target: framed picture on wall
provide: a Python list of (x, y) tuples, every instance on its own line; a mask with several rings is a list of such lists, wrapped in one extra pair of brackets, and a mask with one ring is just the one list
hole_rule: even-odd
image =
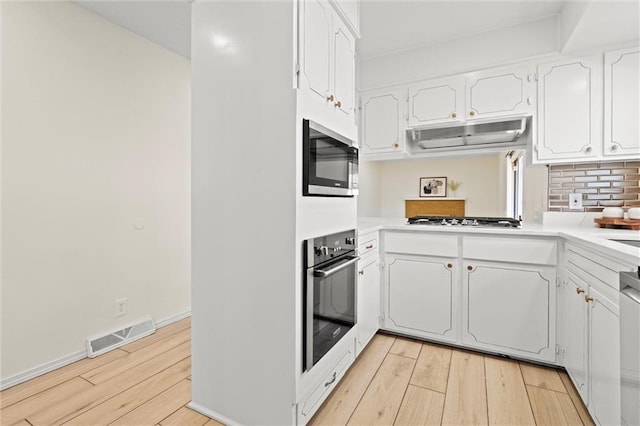
[(446, 197), (447, 187), (447, 177), (420, 177), (420, 183), (419, 196), (424, 198), (437, 197)]

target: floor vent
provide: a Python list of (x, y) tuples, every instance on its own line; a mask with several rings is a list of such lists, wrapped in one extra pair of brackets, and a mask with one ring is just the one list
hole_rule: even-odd
[(92, 358), (119, 347), (154, 333), (156, 329), (153, 319), (149, 318), (142, 321), (125, 327), (107, 334), (88, 339), (86, 341), (88, 357)]

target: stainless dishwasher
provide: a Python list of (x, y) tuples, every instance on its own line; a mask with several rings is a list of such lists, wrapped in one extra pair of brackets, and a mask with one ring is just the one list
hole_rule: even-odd
[(621, 363), (621, 403), (622, 425), (635, 426), (640, 425), (640, 267), (637, 272), (620, 272), (620, 329), (621, 351), (620, 355)]

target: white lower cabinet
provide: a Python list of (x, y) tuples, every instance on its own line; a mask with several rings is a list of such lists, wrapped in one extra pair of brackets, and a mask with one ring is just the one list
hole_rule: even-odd
[(375, 256), (368, 256), (361, 261), (358, 273), (357, 302), (357, 323), (358, 331), (356, 341), (356, 356), (360, 353), (379, 329), (380, 284), (379, 275), (379, 264), (377, 252)]
[(564, 299), (564, 328), (563, 332), (564, 338), (564, 365), (567, 371), (572, 378), (575, 386), (582, 399), (588, 401), (587, 352), (588, 350), (588, 306), (585, 302), (585, 297), (587, 296), (588, 284), (581, 280), (572, 273), (568, 273), (565, 290)]
[(453, 271), (455, 263), (455, 259), (445, 259), (433, 257), (396, 255), (387, 255), (385, 261), (387, 272), (385, 328), (390, 330), (422, 337), (452, 342), (456, 341), (454, 294), (456, 279)]
[(565, 251), (566, 276), (564, 280), (564, 315), (562, 351), (564, 355), (564, 364), (572, 380), (595, 422), (604, 425), (620, 424), (621, 416), (619, 284), (619, 271), (634, 269), (634, 265), (626, 265), (573, 244), (567, 244)]
[(306, 424), (313, 416), (327, 397), (340, 381), (355, 359), (352, 345), (351, 349), (345, 351), (339, 359), (322, 378), (318, 383), (297, 405), (297, 424)]
[(620, 424), (621, 418), (621, 404), (620, 393), (621, 389), (620, 376), (620, 364), (619, 307), (592, 286), (589, 290), (589, 324), (590, 332), (589, 351), (590, 359), (589, 363), (591, 386), (589, 402), (590, 411), (596, 422), (602, 425), (611, 425)]
[(555, 362), (555, 322), (556, 276), (555, 267), (509, 264), (478, 261), (466, 261), (462, 286), (463, 324), (462, 343), (472, 347), (551, 362)]

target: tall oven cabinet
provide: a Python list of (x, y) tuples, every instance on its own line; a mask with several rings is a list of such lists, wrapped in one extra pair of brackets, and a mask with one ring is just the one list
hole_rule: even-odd
[[(302, 186), (302, 123), (305, 118), (356, 142), (358, 133), (353, 117), (354, 36), (351, 26), (340, 25), (344, 15), (357, 21), (357, 9), (340, 10), (334, 1), (314, 0), (295, 0), (271, 2), (213, 2), (197, 0), (192, 4), (191, 70), (192, 104), (191, 188), (192, 330), (192, 409), (226, 424), (306, 424), (355, 359), (356, 329), (350, 330), (309, 372), (303, 372), (303, 270), (302, 249), (304, 240), (356, 228), (356, 198), (304, 196)], [(340, 52), (340, 62), (333, 62), (333, 52)], [(303, 87), (303, 77), (311, 83)], [(333, 103), (325, 98), (334, 94)]]

